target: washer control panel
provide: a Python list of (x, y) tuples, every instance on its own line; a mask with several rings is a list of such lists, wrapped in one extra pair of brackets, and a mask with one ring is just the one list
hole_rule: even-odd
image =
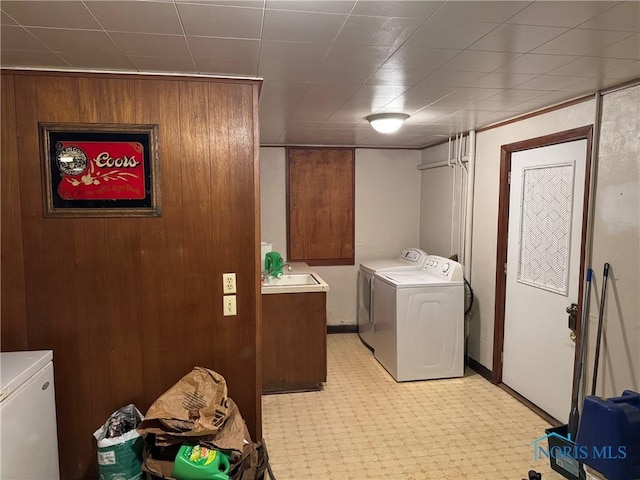
[(463, 270), (461, 264), (453, 260), (447, 258), (434, 255), (429, 255), (427, 258), (422, 270), (430, 274), (449, 281), (463, 281)]
[(408, 248), (403, 251), (400, 258), (404, 260), (418, 265), (422, 265), (425, 260), (428, 256), (425, 252), (419, 249), (413, 248)]

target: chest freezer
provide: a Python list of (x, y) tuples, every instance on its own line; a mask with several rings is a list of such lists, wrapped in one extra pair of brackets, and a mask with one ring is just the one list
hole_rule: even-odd
[(57, 429), (53, 367), (53, 351), (39, 351), (5, 352), (0, 353), (0, 382), (1, 386), (0, 401), (0, 478), (15, 480), (59, 480)]

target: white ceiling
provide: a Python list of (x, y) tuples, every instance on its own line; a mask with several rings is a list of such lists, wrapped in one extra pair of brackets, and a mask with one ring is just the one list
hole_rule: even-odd
[[(640, 1), (389, 1), (354, 0), (326, 1), (250, 0), (20, 1), (1, 0), (1, 67), (8, 67), (243, 76), (265, 79), (260, 103), (261, 145), (321, 145), (421, 147), (441, 141), (444, 137), (488, 125), (640, 77)], [(412, 115), (397, 135), (377, 134), (363, 118), (370, 114), (397, 111)]]

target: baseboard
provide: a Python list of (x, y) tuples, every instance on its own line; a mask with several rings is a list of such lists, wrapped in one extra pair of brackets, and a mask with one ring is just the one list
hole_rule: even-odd
[(327, 333), (330, 334), (356, 333), (358, 330), (357, 325), (327, 325)]
[(537, 414), (551, 425), (555, 427), (562, 425), (563, 423), (558, 420), (521, 395), (520, 394), (503, 383), (499, 383), (497, 386), (509, 394), (524, 405)]
[(470, 357), (467, 357), (466, 362), (468, 366), (488, 381), (491, 382), (492, 376), (492, 372), (488, 368), (484, 366), (474, 359)]

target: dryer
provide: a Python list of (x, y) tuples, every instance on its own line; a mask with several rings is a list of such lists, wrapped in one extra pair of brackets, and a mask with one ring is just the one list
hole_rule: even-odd
[(375, 357), (397, 381), (408, 381), (460, 377), (464, 375), (464, 283), (462, 267), (459, 263), (442, 257), (430, 255), (421, 270), (376, 273), (374, 277), (374, 287), (376, 294), (376, 301), (374, 305), (375, 329)]
[(376, 272), (382, 272), (416, 270), (421, 269), (428, 257), (428, 253), (416, 248), (408, 248), (403, 250), (399, 258), (371, 261), (361, 263), (358, 271), (357, 286), (357, 307), (358, 333), (363, 343), (372, 350), (375, 350), (374, 329), (374, 312), (372, 307), (374, 303), (374, 299), (373, 278)]

